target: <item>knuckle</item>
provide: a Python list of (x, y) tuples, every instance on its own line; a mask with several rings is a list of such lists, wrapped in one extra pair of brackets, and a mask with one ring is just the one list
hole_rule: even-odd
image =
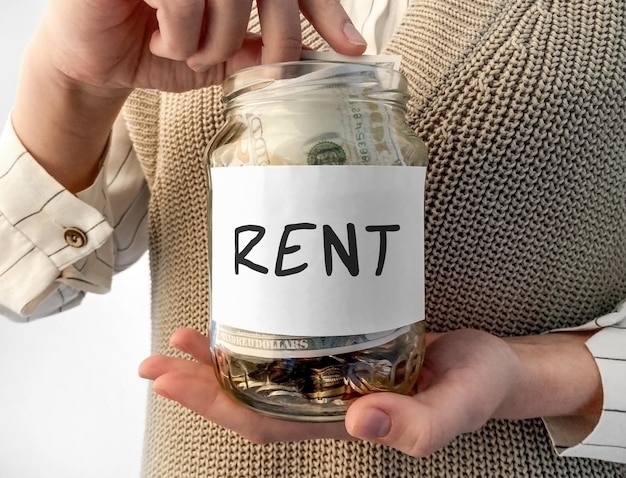
[(330, 8), (335, 8), (341, 5), (339, 0), (299, 0), (299, 4), (301, 8), (307, 7), (310, 8), (316, 8), (322, 10)]
[(315, 18), (322, 17), (326, 19), (336, 17), (348, 17), (339, 0), (300, 0), (300, 7), (305, 16)]
[(191, 9), (197, 10), (199, 8), (204, 8), (204, 2), (201, 0), (168, 0), (167, 2), (163, 2), (163, 7), (172, 12), (176, 12), (183, 13), (180, 11), (187, 11)]
[(291, 51), (292, 50), (300, 50), (302, 47), (302, 40), (301, 36), (297, 35), (289, 35), (282, 40), (281, 45), (283, 49)]
[(405, 446), (400, 447), (400, 450), (411, 456), (418, 458), (424, 458), (436, 452), (441, 446), (440, 444), (444, 442), (441, 431), (431, 423), (427, 422), (420, 426), (419, 432), (408, 432), (404, 433), (400, 440)]
[(243, 39), (239, 43), (238, 41), (220, 42), (216, 42), (213, 38), (209, 38), (205, 42), (204, 46), (195, 54), (194, 63), (198, 65), (202, 65), (206, 70), (209, 67), (224, 63), (235, 56), (242, 47)]
[(299, 59), (302, 46), (301, 38), (292, 36), (283, 38), (280, 42), (275, 42), (270, 45), (264, 47), (264, 54), (269, 61), (286, 61)]

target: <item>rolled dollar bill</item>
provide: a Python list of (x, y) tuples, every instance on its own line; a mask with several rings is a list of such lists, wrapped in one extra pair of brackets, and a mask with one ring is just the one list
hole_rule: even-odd
[(390, 342), (408, 331), (409, 326), (375, 334), (322, 337), (300, 337), (264, 334), (221, 326), (216, 337), (220, 344), (235, 354), (266, 358), (304, 358), (343, 354), (380, 346)]
[[(259, 115), (254, 104), (238, 107), (232, 122), (234, 130), (230, 133), (239, 136), (240, 140), (214, 151), (214, 164), (218, 166), (253, 165), (362, 165), (366, 164), (387, 165), (399, 165), (406, 161), (416, 165), (414, 154), (407, 158), (407, 149), (404, 139), (395, 134), (398, 118), (390, 109), (393, 101), (379, 101), (383, 95), (388, 100), (394, 87), (393, 80), (402, 78), (396, 73), (382, 79), (380, 70), (365, 64), (354, 63), (320, 64), (320, 69), (293, 79), (278, 80), (263, 86), (263, 116)], [(317, 88), (324, 88), (325, 114), (320, 118), (319, 96), (316, 92)], [(407, 98), (396, 94), (395, 102), (404, 102)], [(285, 101), (285, 95), (293, 95), (298, 101)], [(422, 152), (425, 165), (427, 154), (425, 148)], [(353, 94), (351, 90), (358, 90), (360, 95)], [(367, 92), (364, 99), (363, 88)], [(353, 97), (353, 101), (344, 100)]]
[(325, 51), (303, 50), (301, 54), (301, 60), (315, 60), (332, 62), (351, 63), (358, 63), (374, 65), (385, 68), (390, 68), (394, 70), (399, 70), (401, 65), (402, 57), (399, 55), (367, 55), (355, 56), (343, 55), (333, 51)]

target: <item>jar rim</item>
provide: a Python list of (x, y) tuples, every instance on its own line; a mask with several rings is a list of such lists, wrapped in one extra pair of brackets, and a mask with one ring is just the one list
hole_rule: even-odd
[[(373, 89), (382, 91), (386, 90), (406, 94), (407, 84), (405, 77), (401, 72), (387, 66), (361, 62), (352, 62), (325, 60), (301, 60), (295, 61), (259, 65), (242, 69), (228, 76), (221, 85), (226, 103), (244, 94), (266, 89), (274, 89), (279, 86), (294, 86), (297, 82), (300, 86), (311, 87), (329, 86), (334, 79), (357, 83), (362, 80), (369, 80), (372, 87), (375, 83), (370, 81), (375, 79), (379, 86)], [(324, 70), (331, 73), (325, 76)], [(335, 74), (340, 76), (331, 76)]]

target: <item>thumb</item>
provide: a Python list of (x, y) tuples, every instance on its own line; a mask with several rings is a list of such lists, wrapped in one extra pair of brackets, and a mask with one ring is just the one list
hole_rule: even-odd
[(450, 408), (445, 404), (446, 396), (440, 393), (438, 402), (427, 390), (424, 395), (408, 396), (391, 393), (376, 393), (359, 398), (350, 407), (347, 413), (345, 423), (348, 433), (354, 437), (389, 446), (414, 457), (426, 457), (443, 447), (459, 434), (473, 428), (464, 418), (465, 414), (460, 410), (458, 402), (454, 404), (457, 408)]

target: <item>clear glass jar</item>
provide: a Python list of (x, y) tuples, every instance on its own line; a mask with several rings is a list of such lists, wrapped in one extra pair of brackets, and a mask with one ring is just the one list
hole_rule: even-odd
[[(407, 92), (405, 79), (397, 70), (368, 64), (304, 61), (256, 67), (241, 71), (224, 81), (226, 123), (207, 150), (209, 182), (209, 225), (212, 237), (211, 290), (211, 349), (218, 376), (224, 388), (243, 403), (269, 416), (300, 421), (341, 421), (350, 403), (361, 395), (379, 391), (412, 394), (424, 354), (423, 193), (428, 150), (405, 122)], [(270, 166), (265, 168), (236, 168), (232, 166)]]

